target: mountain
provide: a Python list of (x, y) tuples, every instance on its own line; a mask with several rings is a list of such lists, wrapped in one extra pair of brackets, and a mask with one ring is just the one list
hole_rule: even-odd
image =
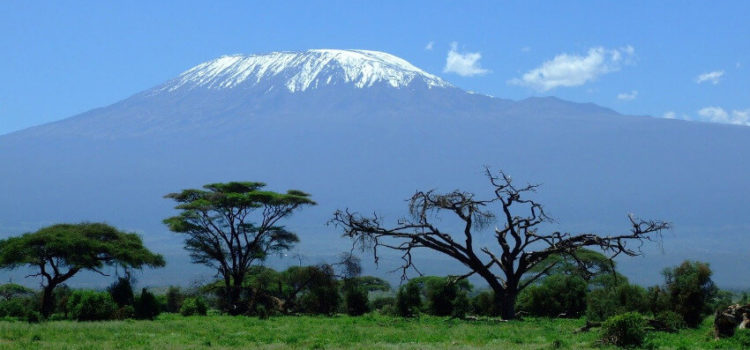
[[(393, 220), (406, 214), (406, 198), (420, 189), (463, 189), (488, 197), (489, 186), (482, 173), (485, 166), (511, 174), (519, 182), (543, 183), (537, 197), (556, 220), (548, 229), (605, 232), (628, 230), (627, 213), (671, 221), (675, 228), (665, 233), (663, 245), (645, 245), (646, 256), (619, 260), (622, 270), (638, 283), (658, 283), (662, 269), (688, 258), (709, 261), (716, 272), (715, 281), (724, 286), (748, 285), (733, 276), (735, 263), (746, 257), (750, 219), (746, 212), (750, 190), (750, 164), (743, 153), (750, 148), (750, 128), (624, 115), (598, 105), (574, 103), (550, 97), (514, 101), (466, 92), (388, 53), (360, 50), (311, 50), (298, 52), (224, 56), (189, 69), (176, 78), (116, 103), (55, 122), (0, 136), (0, 188), (6, 199), (0, 202), (0, 236), (17, 234), (56, 222), (102, 221), (143, 234), (146, 245), (168, 257), (168, 267), (140, 275), (141, 283), (161, 285), (211, 277), (211, 272), (190, 263), (179, 236), (168, 232), (161, 220), (175, 212), (164, 194), (213, 182), (243, 180), (267, 182), (270, 190), (300, 189), (310, 193), (319, 205), (296, 214), (286, 224), (302, 238), (296, 251), (306, 264), (330, 261), (351, 245), (327, 222), (335, 209), (346, 208), (367, 213), (375, 211)], [(428, 273), (460, 273), (460, 267), (432, 254), (423, 255), (421, 267)], [(378, 270), (368, 265), (368, 272), (396, 279), (387, 260)], [(269, 262), (276, 267), (299, 263), (287, 257)], [(489, 233), (480, 239), (492, 246)]]

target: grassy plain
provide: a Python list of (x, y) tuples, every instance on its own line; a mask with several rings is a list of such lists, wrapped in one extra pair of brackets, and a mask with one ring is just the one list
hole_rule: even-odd
[[(528, 319), (509, 322), (448, 320), (444, 318), (424, 316), (417, 320), (375, 315), (356, 317), (341, 316), (335, 317), (292, 316), (276, 317), (266, 320), (247, 317), (213, 316), (184, 317), (177, 315), (165, 314), (153, 321), (119, 321), (97, 322), (53, 321), (39, 324), (0, 321), (0, 349), (227, 349), (231, 348), (296, 349), (444, 349), (501, 349), (606, 348), (597, 343), (599, 332), (595, 329), (586, 333), (574, 334), (574, 330), (584, 324), (584, 320), (546, 319)], [(708, 349), (740, 349), (743, 344), (736, 339), (712, 340), (710, 318), (699, 329), (683, 331), (677, 334), (649, 333), (646, 346), (654, 348), (689, 349), (701, 348)]]

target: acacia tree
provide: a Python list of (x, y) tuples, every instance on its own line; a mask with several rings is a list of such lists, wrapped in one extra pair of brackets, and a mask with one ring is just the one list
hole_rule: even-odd
[(42, 315), (46, 317), (52, 313), (54, 306), (54, 289), (80, 271), (89, 270), (107, 276), (101, 269), (105, 266), (119, 265), (127, 269), (133, 268), (137, 269), (144, 266), (159, 267), (164, 266), (165, 262), (162, 256), (151, 252), (144, 247), (140, 237), (134, 233), (126, 233), (104, 223), (83, 223), (79, 224), (59, 224), (43, 228), (33, 233), (28, 233), (0, 241), (0, 268), (13, 268), (28, 265), (39, 271), (26, 277), (43, 277), (42, 285), (43, 289), (41, 311)]
[(261, 190), (266, 184), (258, 182), (231, 182), (210, 184), (203, 186), (205, 190), (189, 189), (165, 195), (179, 203), (175, 208), (182, 211), (179, 215), (163, 220), (171, 231), (187, 235), (185, 246), (195, 263), (203, 264), (216, 269), (224, 282), (224, 309), (231, 314), (239, 314), (246, 311), (246, 306), (241, 301), (243, 283), (253, 262), (264, 260), (268, 255), (290, 249), (298, 240), (297, 235), (278, 225), (279, 221), (303, 206), (316, 204), (307, 193), (291, 189), (285, 194)]
[[(524, 196), (537, 190), (539, 185), (515, 186), (509, 176), (502, 172), (495, 176), (486, 168), (486, 174), (492, 186), (493, 196), (489, 199), (477, 199), (473, 193), (457, 191), (441, 194), (430, 191), (417, 191), (409, 201), (409, 217), (402, 218), (393, 226), (387, 227), (380, 216), (366, 217), (347, 209), (337, 211), (330, 222), (342, 228), (345, 236), (353, 239), (355, 245), (363, 249), (372, 249), (377, 264), (378, 249), (385, 248), (402, 252), (402, 278), (406, 278), (407, 269), (413, 268), (419, 273), (412, 260), (414, 249), (424, 248), (439, 252), (458, 261), (468, 268), (468, 273), (456, 279), (463, 279), (475, 274), (484, 279), (494, 292), (496, 303), (502, 317), (506, 319), (515, 319), (515, 303), (519, 292), (547, 273), (559, 263), (560, 259), (547, 259), (554, 255), (569, 256), (572, 260), (577, 260), (576, 251), (584, 247), (595, 247), (608, 254), (608, 258), (612, 259), (620, 254), (631, 256), (639, 255), (642, 242), (658, 238), (661, 230), (668, 228), (669, 224), (661, 221), (641, 220), (629, 215), (631, 227), (630, 232), (610, 235), (600, 235), (592, 233), (574, 234), (559, 232), (540, 233), (541, 224), (551, 220), (545, 213), (541, 204)], [(494, 237), (497, 247), (493, 249), (487, 246), (477, 247), (474, 242), (475, 234), (496, 221), (502, 222), (502, 227), (494, 227)], [(460, 219), (463, 229), (457, 233), (442, 230), (436, 225), (438, 213), (449, 212)]]

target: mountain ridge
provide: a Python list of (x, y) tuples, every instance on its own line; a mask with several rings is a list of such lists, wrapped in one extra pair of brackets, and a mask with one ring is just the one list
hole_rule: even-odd
[[(674, 235), (665, 235), (665, 253), (649, 248), (646, 258), (620, 261), (624, 273), (648, 284), (661, 279), (660, 268), (677, 264), (686, 258), (710, 261), (716, 269), (716, 283), (732, 283), (731, 264), (743, 258), (750, 239), (743, 234), (750, 225), (744, 209), (750, 194), (750, 163), (740, 161), (750, 144), (750, 128), (630, 116), (593, 104), (569, 102), (552, 97), (537, 97), (516, 101), (469, 93), (457, 87), (428, 88), (423, 83), (397, 88), (384, 81), (360, 88), (351, 83), (325, 85), (300, 91), (237, 85), (232, 88), (189, 88), (154, 93), (162, 84), (112, 104), (59, 121), (0, 136), (0, 191), (7, 200), (0, 202), (0, 234), (18, 234), (57, 222), (100, 221), (142, 233), (149, 248), (168, 257), (168, 268), (144, 275), (143, 283), (178, 283), (212, 273), (190, 264), (179, 237), (167, 231), (161, 220), (173, 214), (173, 204), (161, 197), (165, 194), (210, 183), (242, 180), (263, 181), (276, 191), (295, 187), (312, 194), (319, 205), (296, 215), (284, 224), (301, 236), (298, 252), (307, 256), (306, 264), (332, 260), (351, 244), (325, 223), (336, 208), (365, 212), (377, 211), (392, 220), (406, 214), (403, 200), (416, 190), (436, 188), (442, 191), (460, 189), (488, 196), (483, 166), (505, 171), (523, 182), (544, 183), (538, 198), (560, 222), (551, 228), (561, 231), (613, 232), (628, 229), (625, 213), (675, 222)], [(425, 273), (462, 275), (463, 269), (432, 256), (434, 269)], [(477, 236), (477, 244), (491, 244), (491, 231)]]

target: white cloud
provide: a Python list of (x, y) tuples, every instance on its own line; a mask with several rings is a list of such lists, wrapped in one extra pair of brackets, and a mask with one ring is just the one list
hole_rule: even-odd
[(433, 50), (434, 42), (435, 41), (430, 41), (424, 48), (424, 49), (429, 51)]
[(673, 111), (667, 111), (669, 112), (665, 112), (662, 117), (668, 119), (676, 119), (676, 113)]
[(721, 78), (724, 74), (723, 70), (719, 71), (714, 71), (706, 73), (701, 74), (695, 79), (696, 83), (700, 84), (706, 82), (710, 82), (715, 85), (718, 84)]
[(579, 86), (596, 79), (602, 75), (613, 72), (618, 71), (622, 65), (630, 63), (635, 54), (632, 45), (617, 49), (606, 49), (602, 47), (590, 48), (585, 56), (575, 55), (564, 53), (556, 56), (551, 60), (545, 62), (540, 66), (526, 73), (520, 78), (513, 79), (508, 82), (515, 85), (527, 86), (542, 91), (547, 91), (560, 86), (567, 87)]
[(522, 52), (529, 52), (531, 51), (531, 47), (527, 46), (523, 47), (521, 49)]
[(473, 52), (460, 53), (456, 50), (458, 46), (456, 42), (451, 43), (451, 48), (447, 55), (446, 61), (446, 65), (442, 71), (446, 73), (455, 73), (461, 76), (472, 76), (485, 74), (489, 72), (488, 70), (482, 68), (479, 62), (481, 55), (479, 52)]
[(750, 126), (750, 109), (742, 110), (733, 110), (729, 112), (720, 107), (711, 106), (703, 108), (698, 111), (698, 115), (703, 118), (699, 120), (705, 121), (730, 124)]
[(629, 93), (621, 93), (617, 95), (617, 99), (621, 100), (626, 101), (634, 100), (638, 95), (638, 91), (637, 90), (633, 90)]

